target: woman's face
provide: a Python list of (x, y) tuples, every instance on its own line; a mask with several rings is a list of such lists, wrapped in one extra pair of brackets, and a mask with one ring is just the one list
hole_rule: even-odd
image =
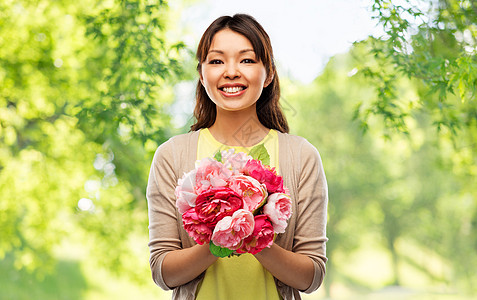
[(238, 111), (246, 109), (255, 108), (256, 101), (258, 100), (262, 92), (263, 88), (269, 84), (271, 80), (267, 80), (266, 70), (262, 62), (258, 61), (250, 41), (244, 36), (229, 29), (223, 29), (215, 34), (206, 58), (202, 63), (201, 68), (200, 80), (210, 98), (217, 106), (217, 110)]

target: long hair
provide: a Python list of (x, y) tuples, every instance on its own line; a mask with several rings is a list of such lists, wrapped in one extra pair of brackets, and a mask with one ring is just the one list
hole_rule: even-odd
[[(263, 89), (262, 93), (257, 101), (256, 110), (259, 120), (265, 127), (277, 130), (284, 133), (288, 133), (289, 129), (287, 121), (279, 105), (280, 93), (279, 80), (273, 57), (273, 52), (270, 40), (268, 35), (260, 24), (251, 16), (244, 14), (235, 14), (233, 17), (229, 16), (222, 16), (215, 20), (207, 29), (204, 33), (199, 43), (196, 55), (198, 61), (197, 70), (201, 75), (202, 69), (202, 63), (206, 60), (213, 38), (218, 31), (225, 29), (229, 29), (246, 37), (251, 43), (258, 59), (262, 62), (265, 67), (268, 79), (272, 78), (271, 83)], [(194, 115), (196, 122), (191, 127), (191, 131), (210, 127), (214, 124), (216, 117), (216, 105), (208, 96), (205, 89), (199, 80), (197, 84), (196, 93), (196, 105), (194, 111)]]

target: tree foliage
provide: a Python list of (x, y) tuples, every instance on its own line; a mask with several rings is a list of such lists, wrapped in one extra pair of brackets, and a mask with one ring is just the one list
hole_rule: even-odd
[[(425, 119), (437, 130), (439, 139), (432, 146), (440, 151), (439, 170), (447, 170), (449, 180), (432, 180), (429, 174), (428, 180), (421, 184), (430, 186), (425, 193), (420, 193), (419, 199), (428, 199), (423, 204), (431, 213), (423, 212), (423, 219), (434, 218), (444, 221), (446, 226), (436, 226), (430, 222), (428, 228), (414, 233), (418, 240), (425, 241), (444, 257), (453, 256), (455, 277), (465, 278), (468, 284), (472, 279), (470, 266), (477, 258), (467, 251), (475, 246), (475, 228), (477, 221), (475, 210), (477, 195), (477, 101), (476, 97), (477, 77), (477, 1), (466, 1), (445, 0), (433, 1), (397, 1), (375, 0), (371, 8), (384, 33), (381, 37), (372, 37), (358, 44), (367, 48), (368, 54), (355, 56), (358, 62), (355, 66), (374, 88), (374, 97), (364, 100), (357, 106), (355, 117), (359, 119), (363, 128), (368, 128), (368, 121), (376, 116), (381, 116), (385, 125), (385, 135), (393, 140), (397, 137), (389, 131), (403, 132), (410, 135), (417, 134), (413, 124), (422, 124)], [(403, 89), (402, 78), (407, 78), (413, 85)], [(414, 160), (414, 164), (423, 166), (424, 160)], [(431, 130), (426, 130), (428, 137), (436, 134)], [(447, 185), (452, 181), (452, 189)]]
[[(357, 111), (364, 127), (370, 116), (376, 115), (382, 117), (387, 127), (402, 132), (408, 132), (407, 119), (419, 111), (424, 111), (429, 114), (436, 128), (454, 135), (458, 134), (469, 135), (468, 129), (477, 127), (477, 110), (476, 97), (477, 75), (477, 2), (472, 0), (468, 1), (442, 0), (436, 1), (404, 1), (375, 0), (372, 6), (372, 10), (384, 33), (379, 37), (372, 37), (366, 42), (369, 46), (369, 52), (358, 66), (359, 71), (373, 83), (376, 89), (374, 100), (362, 104)], [(403, 98), (398, 89), (398, 84), (396, 80), (401, 77), (408, 77), (418, 88), (418, 96), (414, 98)]]
[(55, 260), (54, 253), (65, 239), (84, 242), (95, 255), (90, 256), (115, 270), (128, 269), (131, 276), (146, 269), (136, 267), (134, 260), (121, 259), (130, 252), (131, 235), (139, 233), (144, 236), (147, 225), (146, 207), (144, 193), (151, 156), (156, 147), (168, 137), (169, 115), (164, 112), (172, 99), (170, 84), (180, 76), (183, 44), (168, 41), (165, 36), (168, 20), (168, 6), (162, 1), (125, 0), (121, 1), (7, 1), (0, 2), (0, 189), (2, 198), (0, 204), (0, 259), (8, 253), (17, 268), (25, 268), (32, 271), (51, 269)]

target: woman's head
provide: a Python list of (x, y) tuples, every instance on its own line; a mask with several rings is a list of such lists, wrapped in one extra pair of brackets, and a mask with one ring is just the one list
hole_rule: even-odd
[[(203, 74), (208, 70), (203, 65), (207, 58), (216, 34), (224, 30), (230, 30), (246, 38), (252, 46), (255, 57), (265, 68), (266, 77), (264, 87), (256, 103), (256, 110), (259, 120), (264, 126), (284, 132), (288, 132), (288, 125), (279, 105), (280, 92), (279, 81), (273, 57), (273, 53), (269, 37), (263, 28), (253, 17), (243, 14), (237, 14), (232, 17), (228, 16), (224, 16), (217, 19), (209, 26), (203, 35), (199, 43), (196, 56), (198, 61), (197, 69), (201, 77), (209, 74)], [(205, 88), (200, 80), (197, 86), (196, 95), (197, 101), (194, 113), (197, 122), (191, 126), (191, 130), (196, 130), (209, 127), (214, 124), (216, 116), (216, 105), (209, 97)]]

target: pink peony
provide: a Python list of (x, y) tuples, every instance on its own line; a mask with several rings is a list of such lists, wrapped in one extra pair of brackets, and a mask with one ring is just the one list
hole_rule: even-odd
[(232, 175), (229, 180), (229, 187), (238, 194), (242, 197), (244, 204), (244, 208), (252, 212), (261, 206), (265, 200), (268, 194), (267, 191), (266, 186), (262, 184), (252, 177), (243, 175)]
[(175, 195), (177, 199), (176, 204), (178, 210), (182, 215), (186, 211), (195, 206), (195, 201), (198, 195), (195, 193), (196, 171), (195, 169), (185, 174), (182, 178), (178, 180), (178, 185), (175, 190)]
[(232, 215), (234, 212), (243, 207), (243, 199), (235, 192), (227, 187), (214, 187), (203, 193), (197, 197), (195, 209), (200, 220), (208, 226), (213, 226), (224, 217)]
[(234, 149), (230, 149), (228, 150), (224, 150), (221, 152), (223, 164), (236, 175), (241, 173), (241, 171), (245, 166), (248, 161), (252, 159), (252, 157), (243, 152), (237, 152), (236, 154)]
[(184, 228), (193, 239), (199, 244), (209, 243), (211, 238), (212, 232), (212, 228), (208, 227), (207, 225), (200, 221), (198, 216), (194, 208), (191, 208), (182, 215), (182, 219)]
[(283, 185), (283, 180), (282, 176), (277, 175), (275, 169), (268, 166), (264, 166), (261, 161), (255, 160), (249, 160), (243, 169), (243, 173), (256, 179), (261, 183), (266, 185), (268, 193), (271, 194), (277, 192), (281, 193), (285, 192)]
[(195, 193), (199, 194), (211, 188), (216, 187), (222, 187), (226, 186), (228, 180), (232, 174), (232, 171), (228, 169), (221, 163), (213, 159), (209, 158), (204, 158), (199, 162), (199, 166), (197, 168)]
[(258, 215), (254, 217), (255, 224), (253, 233), (245, 239), (242, 245), (237, 251), (237, 253), (247, 253), (255, 254), (261, 251), (266, 247), (270, 247), (273, 243), (274, 234), (274, 230), (272, 225), (267, 215)]
[(212, 235), (212, 241), (215, 245), (233, 250), (238, 249), (241, 245), (243, 239), (247, 237), (253, 232), (254, 228), (254, 218), (253, 214), (249, 211), (242, 209), (235, 211), (233, 215), (225, 217), (217, 223)]
[(267, 202), (263, 208), (263, 213), (267, 215), (270, 219), (272, 223), (275, 233), (284, 233), (287, 226), (287, 221), (290, 217), (292, 213), (292, 202), (290, 196), (286, 194), (282, 193), (275, 193), (268, 196)]

